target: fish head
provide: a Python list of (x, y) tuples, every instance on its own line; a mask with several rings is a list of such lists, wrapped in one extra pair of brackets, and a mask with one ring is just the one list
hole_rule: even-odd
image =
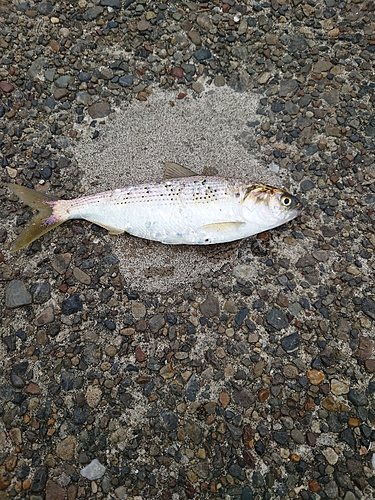
[(248, 186), (243, 200), (244, 212), (244, 217), (250, 220), (256, 218), (256, 222), (265, 230), (281, 225), (293, 219), (301, 214), (302, 209), (302, 205), (298, 198), (281, 189), (266, 185), (260, 184)]

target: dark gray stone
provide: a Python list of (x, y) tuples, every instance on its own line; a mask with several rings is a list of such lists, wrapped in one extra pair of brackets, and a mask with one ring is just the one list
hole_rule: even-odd
[(298, 84), (297, 80), (291, 79), (287, 79), (289, 80), (281, 80), (280, 85), (279, 92), (279, 96), (281, 97), (285, 97), (292, 93), (294, 93), (298, 88)]
[(306, 179), (302, 181), (300, 185), (302, 191), (305, 192), (306, 192), (314, 188), (315, 186), (315, 185), (311, 180), (307, 179)]
[(268, 312), (266, 319), (267, 323), (273, 327), (278, 330), (280, 330), (287, 327), (288, 326), (288, 322), (284, 313), (279, 309), (275, 307)]
[(124, 75), (120, 77), (118, 83), (123, 87), (131, 87), (133, 84), (133, 79), (132, 75)]
[(350, 402), (351, 402), (356, 406), (365, 406), (368, 404), (368, 400), (366, 396), (363, 393), (356, 389), (351, 389), (348, 394), (348, 398)]
[(219, 302), (216, 297), (212, 295), (208, 295), (207, 297), (199, 306), (201, 312), (204, 316), (210, 318), (208, 317), (219, 316), (220, 314)]
[(233, 391), (233, 395), (232, 395), (234, 403), (238, 404), (244, 408), (248, 408), (253, 405), (255, 401), (255, 397), (252, 392), (246, 389), (234, 389)]
[(371, 299), (367, 297), (363, 299), (362, 304), (362, 311), (368, 316), (372, 319), (375, 320), (375, 302)]
[(51, 297), (51, 287), (49, 282), (43, 282), (41, 283), (37, 283), (33, 285), (32, 286), (30, 290), (32, 294), (33, 298), (33, 302), (39, 304), (47, 302)]
[(101, 0), (100, 3), (100, 5), (114, 8), (119, 9), (121, 9), (122, 2), (120, 1), (122, 0)]
[(199, 384), (195, 375), (191, 375), (193, 376), (189, 379), (185, 392), (185, 396), (187, 400), (191, 401), (195, 401), (196, 399), (199, 388)]
[(208, 59), (212, 57), (210, 50), (202, 48), (194, 52), (194, 54), (195, 58), (199, 61), (202, 61)]
[(274, 433), (274, 439), (278, 444), (282, 444), (283, 445), (289, 442), (289, 436), (287, 432), (283, 431), (277, 431), (275, 432)]
[(61, 312), (64, 314), (69, 315), (74, 314), (80, 311), (82, 311), (83, 307), (82, 301), (81, 300), (78, 294), (72, 294), (69, 298), (64, 300), (61, 307)]
[(41, 466), (36, 470), (31, 486), (31, 491), (34, 493), (39, 493), (43, 491), (44, 491), (48, 475), (48, 470), (46, 466)]
[(292, 352), (296, 350), (300, 344), (300, 336), (298, 332), (294, 333), (284, 337), (281, 341), (281, 344), (283, 348), (286, 352)]
[(88, 21), (91, 21), (95, 19), (100, 16), (103, 12), (103, 7), (99, 6), (96, 5), (88, 9), (87, 10), (83, 15), (84, 19)]
[(149, 321), (149, 326), (151, 330), (155, 332), (160, 330), (165, 324), (165, 319), (163, 315), (164, 314), (156, 314), (156, 315), (152, 317)]

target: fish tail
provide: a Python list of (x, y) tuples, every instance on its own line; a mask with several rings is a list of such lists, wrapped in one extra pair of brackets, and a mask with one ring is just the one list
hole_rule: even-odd
[(22, 200), (26, 204), (39, 212), (34, 215), (29, 225), (21, 233), (15, 241), (11, 250), (13, 252), (18, 250), (30, 244), (44, 234), (63, 223), (68, 218), (63, 216), (54, 215), (54, 206), (58, 204), (59, 202), (52, 199), (48, 196), (44, 194), (17, 184), (8, 184), (8, 188)]

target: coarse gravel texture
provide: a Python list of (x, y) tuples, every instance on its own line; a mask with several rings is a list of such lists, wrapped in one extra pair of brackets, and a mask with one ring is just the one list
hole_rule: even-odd
[[(375, 358), (373, 348), (375, 313), (374, 258), (375, 236), (374, 101), (375, 3), (367, 0), (328, 1), (274, 0), (270, 2), (223, 2), (101, 0), (70, 2), (0, 0), (0, 153), (1, 168), (0, 235), (1, 336), (0, 407), (0, 499), (65, 500), (80, 498), (142, 500), (231, 499), (371, 500), (375, 495)], [(306, 206), (302, 216), (284, 226), (238, 243), (197, 250), (171, 248), (126, 237), (110, 238), (103, 229), (82, 221), (68, 222), (22, 251), (11, 254), (11, 243), (32, 215), (6, 188), (6, 183), (15, 182), (66, 198), (100, 190), (119, 180), (158, 179), (164, 161), (176, 161), (201, 172), (240, 175), (251, 157), (251, 170), (298, 193)], [(116, 164), (112, 152), (102, 155), (105, 146), (135, 144)], [(211, 121), (204, 110), (220, 99), (228, 114)], [(156, 108), (160, 111), (160, 129), (157, 133), (148, 126)], [(122, 129), (126, 139), (112, 141)], [(184, 275), (184, 261), (194, 270)], [(144, 130), (137, 112), (144, 115)], [(240, 104), (247, 95), (250, 105)]]

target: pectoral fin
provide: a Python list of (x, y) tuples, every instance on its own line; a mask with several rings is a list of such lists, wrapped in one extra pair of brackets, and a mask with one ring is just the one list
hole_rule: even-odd
[(238, 229), (245, 224), (245, 222), (237, 221), (233, 221), (231, 222), (223, 222), (207, 224), (200, 227), (201, 230), (206, 231), (218, 232), (219, 231), (226, 231)]
[(170, 162), (165, 162), (165, 170), (163, 178), (163, 180), (178, 178), (197, 176), (198, 174), (187, 168), (180, 165), (176, 163)]

